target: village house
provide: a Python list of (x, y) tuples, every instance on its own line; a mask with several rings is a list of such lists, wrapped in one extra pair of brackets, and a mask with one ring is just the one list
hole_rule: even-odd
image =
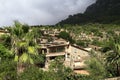
[(72, 69), (76, 71), (77, 70), (84, 70), (84, 69), (86, 66), (84, 62), (89, 59), (90, 55), (89, 57), (89, 51), (76, 45), (72, 45), (68, 42), (63, 39), (55, 37), (52, 37), (52, 41), (50, 42), (48, 42), (47, 38), (42, 38), (40, 42), (41, 49), (39, 51), (42, 53), (46, 54), (46, 57), (45, 68), (48, 68), (50, 62), (54, 60), (55, 58), (60, 56), (63, 57), (64, 63), (64, 64), (66, 67), (70, 67)]
[(2, 29), (0, 29), (0, 36), (5, 34), (9, 34), (10, 33), (6, 30)]
[(46, 54), (46, 60), (45, 67), (48, 68), (50, 61), (54, 60), (55, 58), (59, 56), (63, 56), (64, 59), (65, 57), (65, 53), (69, 43), (63, 39), (59, 38), (61, 39), (59, 39), (55, 37), (54, 38), (53, 36), (52, 41), (49, 42), (48, 39), (44, 38), (45, 39), (41, 39), (40, 45), (41, 47), (39, 51), (41, 53)]
[(64, 64), (68, 66), (69, 66), (73, 69), (81, 69), (85, 68), (85, 64), (84, 63), (90, 56), (89, 55), (89, 51), (85, 50), (85, 49), (80, 47), (76, 45), (69, 45), (69, 46), (66, 51), (66, 59), (65, 57), (66, 60), (64, 61), (71, 63), (69, 64)]
[(2, 36), (5, 35), (9, 35), (9, 32), (7, 30), (1, 29), (0, 30), (0, 43), (3, 41)]
[(90, 58), (89, 51), (76, 45), (69, 45), (69, 46), (66, 51), (68, 52), (66, 52), (65, 61), (65, 66), (67, 66), (74, 70), (75, 73), (86, 74), (88, 75), (89, 73), (85, 70), (86, 66), (85, 61), (89, 59)]

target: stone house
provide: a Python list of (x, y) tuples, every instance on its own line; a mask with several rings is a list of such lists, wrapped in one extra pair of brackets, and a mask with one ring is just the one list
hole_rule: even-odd
[(6, 30), (1, 30), (0, 28), (0, 36), (6, 34), (8, 35), (10, 33)]
[(85, 63), (84, 63), (88, 58), (89, 60), (90, 55), (89, 57), (89, 51), (85, 50), (85, 49), (80, 47), (76, 45), (69, 45), (69, 46), (66, 51), (67, 51), (66, 54), (65, 58), (65, 62), (70, 63), (68, 64), (64, 64), (67, 66), (71, 67), (73, 69), (81, 69), (85, 68)]
[(42, 43), (40, 43), (41, 47), (41, 48), (40, 52), (46, 54), (46, 57), (45, 68), (48, 68), (50, 62), (54, 60), (56, 57), (61, 56), (62, 56), (64, 61), (64, 65), (67, 67), (69, 67), (74, 70), (84, 70), (84, 69), (86, 66), (84, 62), (88, 59), (89, 59), (90, 55), (89, 57), (89, 51), (76, 45), (72, 45), (68, 43), (70, 42), (65, 41), (64, 39), (54, 38), (53, 41), (48, 43), (46, 42), (47, 40), (42, 41)]

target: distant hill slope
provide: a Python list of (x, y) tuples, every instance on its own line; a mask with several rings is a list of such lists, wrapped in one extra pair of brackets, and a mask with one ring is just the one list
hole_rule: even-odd
[(91, 5), (86, 9), (85, 13), (82, 14), (80, 13), (74, 15), (70, 15), (67, 19), (63, 20), (57, 24), (76, 24), (87, 23), (91, 22), (95, 23), (93, 22), (104, 23), (120, 23), (120, 0), (97, 0), (96, 3), (95, 3)]

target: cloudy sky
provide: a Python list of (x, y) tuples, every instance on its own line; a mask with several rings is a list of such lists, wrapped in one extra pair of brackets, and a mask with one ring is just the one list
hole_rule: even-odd
[(0, 0), (0, 26), (12, 25), (14, 20), (18, 20), (23, 23), (26, 23), (30, 25), (39, 25), (37, 24), (41, 25), (54, 24), (68, 17), (68, 15), (71, 15), (77, 13), (83, 13), (87, 7), (96, 1), (97, 0)]

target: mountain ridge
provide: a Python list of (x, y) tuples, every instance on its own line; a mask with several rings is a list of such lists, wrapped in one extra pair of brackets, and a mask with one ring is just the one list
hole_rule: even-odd
[(96, 3), (93, 4), (89, 6), (83, 14), (81, 13), (80, 13), (73, 15), (69, 15), (69, 17), (67, 19), (63, 20), (57, 24), (75, 24), (88, 23), (92, 23), (90, 22), (94, 23), (98, 22), (96, 23), (114, 23), (118, 24), (120, 21), (120, 0), (97, 0)]

